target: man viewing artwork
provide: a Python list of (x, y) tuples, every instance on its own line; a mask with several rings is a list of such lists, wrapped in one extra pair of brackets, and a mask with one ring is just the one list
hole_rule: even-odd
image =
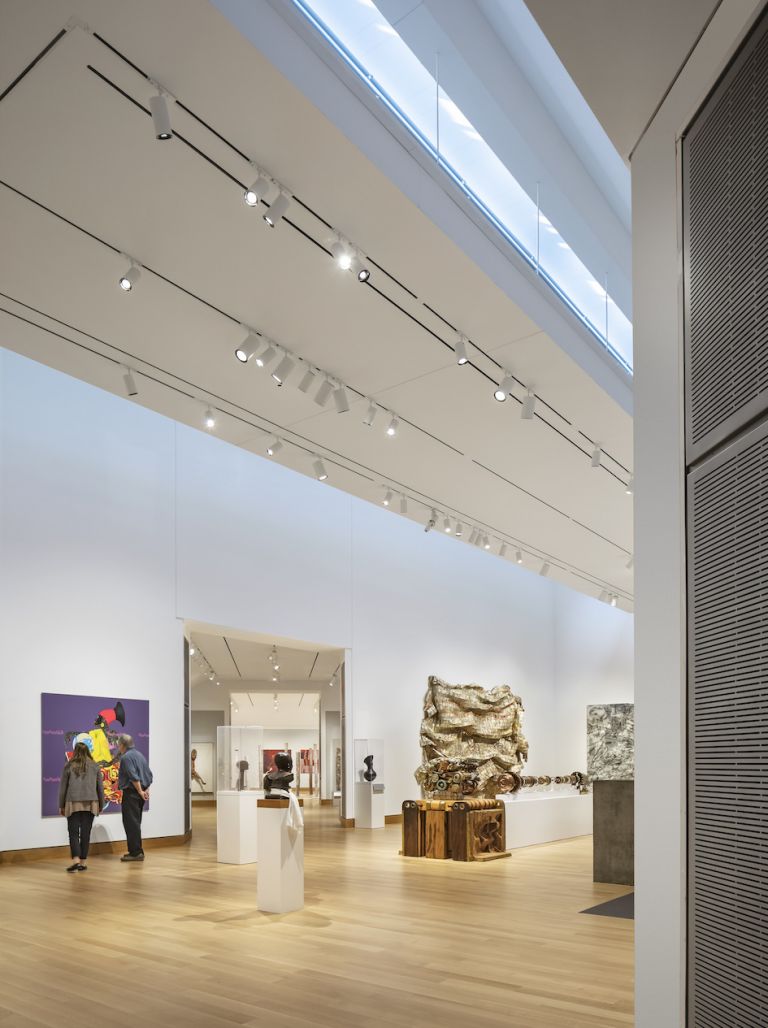
[(122, 818), (127, 840), (128, 852), (121, 857), (122, 862), (144, 861), (141, 828), (143, 809), (149, 798), (149, 789), (153, 781), (153, 776), (146, 758), (135, 747), (133, 738), (127, 734), (121, 734), (118, 739), (118, 749), (120, 757), (118, 785), (122, 793)]

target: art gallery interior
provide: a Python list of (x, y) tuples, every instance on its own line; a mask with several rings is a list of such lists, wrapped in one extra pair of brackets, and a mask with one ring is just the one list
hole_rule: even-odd
[(765, 931), (765, 654), (766, 347), (768, 20), (762, 0), (653, 0), (641, 5), (515, 0), (0, 0), (0, 722), (6, 729), (0, 755), (0, 1028), (54, 1025), (84, 1002), (115, 1010), (108, 969), (114, 962), (121, 1018), (151, 1026), (463, 1026), (470, 1022), (540, 1028), (766, 1028), (768, 1001)]

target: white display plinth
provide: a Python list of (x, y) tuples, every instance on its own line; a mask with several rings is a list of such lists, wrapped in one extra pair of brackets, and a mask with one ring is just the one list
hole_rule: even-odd
[(257, 885), (257, 906), (262, 912), (285, 913), (301, 909), (304, 904), (304, 831), (292, 832), (287, 828), (288, 800), (261, 800), (258, 805), (258, 837), (259, 843)]
[(507, 850), (575, 837), (592, 833), (592, 795), (580, 795), (574, 792), (564, 793), (550, 792), (517, 797), (505, 794), (496, 797), (505, 804), (505, 832)]
[(257, 790), (222, 790), (217, 793), (217, 861), (225, 863), (240, 864), (257, 862), (257, 800), (264, 792)]
[(355, 828), (372, 829), (385, 828), (385, 791), (373, 791), (380, 783), (358, 782), (355, 785)]

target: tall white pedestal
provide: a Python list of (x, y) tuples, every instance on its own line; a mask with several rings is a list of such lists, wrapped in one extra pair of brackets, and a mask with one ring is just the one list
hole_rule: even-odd
[(385, 824), (385, 795), (383, 791), (374, 791), (374, 787), (380, 783), (371, 783), (363, 781), (355, 783), (355, 828), (374, 829), (383, 828)]
[(262, 790), (222, 790), (217, 793), (217, 861), (227, 863), (240, 864), (257, 862), (257, 799), (264, 794)]
[(258, 801), (258, 841), (257, 907), (264, 912), (284, 913), (300, 909), (304, 906), (304, 831), (292, 832), (287, 827), (288, 800), (262, 800)]
[(546, 793), (512, 796), (505, 794), (496, 797), (505, 804), (505, 832), (507, 849), (511, 849), (564, 839), (592, 833), (592, 796), (572, 792), (564, 793)]

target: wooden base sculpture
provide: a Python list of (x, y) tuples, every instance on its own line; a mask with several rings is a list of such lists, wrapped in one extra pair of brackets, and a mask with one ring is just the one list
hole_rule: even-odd
[(465, 861), (485, 861), (510, 856), (510, 852), (505, 847), (504, 804), (494, 799), (477, 798), (453, 800), (408, 800), (403, 803), (402, 855)]

